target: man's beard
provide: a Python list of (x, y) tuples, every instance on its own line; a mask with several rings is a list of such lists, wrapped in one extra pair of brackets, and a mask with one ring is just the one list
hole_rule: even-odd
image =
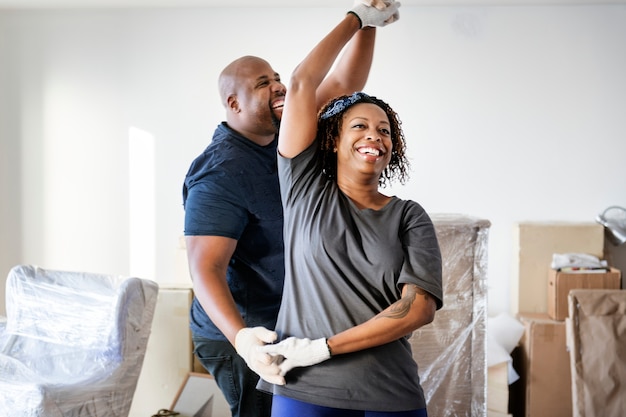
[(279, 130), (280, 126), (280, 121), (273, 111), (272, 110), (271, 115), (272, 123), (276, 131), (276, 135), (278, 135)]

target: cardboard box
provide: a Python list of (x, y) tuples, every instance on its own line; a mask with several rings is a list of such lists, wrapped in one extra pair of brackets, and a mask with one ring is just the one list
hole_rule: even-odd
[(600, 273), (578, 273), (558, 272), (552, 269), (549, 271), (548, 286), (548, 315), (555, 320), (565, 320), (568, 316), (568, 295), (571, 289), (620, 289), (621, 281), (621, 272), (615, 268), (611, 268), (610, 272)]
[[(624, 244), (617, 246), (605, 237), (604, 250), (604, 258), (608, 263), (610, 265), (621, 271), (626, 271), (626, 244)], [(622, 278), (621, 289), (626, 289), (626, 276), (622, 272)]]
[(191, 372), (188, 375), (181, 386), (170, 408), (173, 411), (179, 413), (179, 417), (223, 417), (231, 415), (230, 407), (218, 387), (212, 376), (208, 374)]
[(524, 222), (516, 225), (513, 231), (514, 240), (513, 265), (511, 288), (511, 310), (514, 314), (522, 312), (547, 313), (548, 298), (546, 289), (551, 261), (554, 253), (586, 253), (602, 259), (604, 250), (604, 227), (597, 223), (549, 222)]
[(508, 386), (508, 362), (502, 362), (488, 368), (487, 401), (487, 408), (488, 412), (508, 414), (509, 391)]
[(522, 367), (517, 370), (524, 385), (524, 408), (526, 417), (572, 417), (571, 376), (570, 361), (566, 346), (566, 335), (565, 322), (551, 320), (547, 314), (528, 313), (518, 315), (519, 320), (524, 324), (525, 328), (524, 334), (520, 342), (522, 353)]
[(572, 393), (573, 413), (574, 417), (623, 417), (626, 409), (626, 340), (626, 290), (574, 289), (568, 295), (569, 315), (565, 322), (567, 333), (567, 345), (569, 350), (572, 379), (571, 387)]
[(514, 417), (510, 414), (506, 413), (502, 413), (495, 411), (489, 410), (488, 408), (487, 413), (487, 417)]
[(192, 289), (185, 288), (170, 288), (160, 287), (149, 339), (141, 372), (130, 410), (129, 417), (143, 417), (153, 415), (157, 410), (168, 407), (183, 382), (192, 368), (193, 356), (193, 348), (189, 323), (189, 311), (193, 297)]

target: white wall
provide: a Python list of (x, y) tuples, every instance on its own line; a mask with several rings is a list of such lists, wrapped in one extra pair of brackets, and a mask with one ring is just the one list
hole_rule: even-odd
[[(151, 133), (155, 139), (155, 197), (143, 202), (154, 217), (154, 238), (143, 243), (156, 262), (143, 268), (162, 284), (176, 279), (176, 251), (183, 226), (181, 185), (190, 161), (207, 145), (214, 127), (224, 118), (215, 86), (220, 69), (237, 56), (252, 54), (267, 58), (287, 82), (291, 70), (311, 47), (342, 17), (344, 9), (224, 9), (0, 11), (0, 227), (0, 270), (6, 271), (16, 263), (35, 263), (42, 267), (124, 274), (131, 273), (128, 148), (128, 128), (135, 127)], [(400, 22), (379, 31), (376, 57), (367, 91), (388, 101), (401, 115), (414, 167), (410, 184), (389, 191), (421, 202), (429, 212), (463, 213), (491, 220), (489, 245), (489, 313), (508, 311), (512, 255), (512, 228), (516, 222), (530, 220), (592, 221), (608, 205), (626, 205), (626, 76), (626, 6), (503, 7), (402, 7)]]

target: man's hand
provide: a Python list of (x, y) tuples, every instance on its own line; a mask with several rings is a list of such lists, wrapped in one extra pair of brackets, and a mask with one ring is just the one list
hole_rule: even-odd
[(277, 337), (276, 332), (267, 329), (262, 326), (251, 328), (243, 328), (236, 333), (235, 342), (235, 347), (237, 352), (245, 361), (249, 368), (260, 376), (260, 377), (268, 382), (278, 385), (284, 385), (285, 381), (276, 360), (268, 354), (258, 350), (267, 343), (271, 343), (275, 341)]
[(399, 19), (399, 15), (398, 8), (402, 5), (394, 0), (355, 0), (354, 7), (348, 12), (353, 14), (361, 21), (361, 28), (368, 26), (385, 26)]
[(280, 371), (280, 375), (284, 376), (287, 372), (296, 367), (304, 367), (314, 365), (322, 362), (330, 358), (331, 354), (328, 347), (326, 339), (322, 338), (314, 340), (306, 339), (308, 338), (301, 339), (294, 337), (290, 337), (277, 344), (269, 344), (259, 348), (260, 351), (273, 356), (281, 355), (285, 358), (279, 365)]

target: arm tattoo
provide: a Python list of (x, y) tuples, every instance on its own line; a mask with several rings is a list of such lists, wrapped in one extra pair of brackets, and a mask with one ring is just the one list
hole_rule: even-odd
[(401, 299), (391, 305), (387, 310), (383, 311), (378, 318), (384, 318), (382, 317), (398, 319), (405, 317), (409, 312), (412, 305), (417, 297), (418, 294), (422, 295), (427, 300), (430, 296), (427, 292), (413, 284), (407, 284), (406, 292)]

